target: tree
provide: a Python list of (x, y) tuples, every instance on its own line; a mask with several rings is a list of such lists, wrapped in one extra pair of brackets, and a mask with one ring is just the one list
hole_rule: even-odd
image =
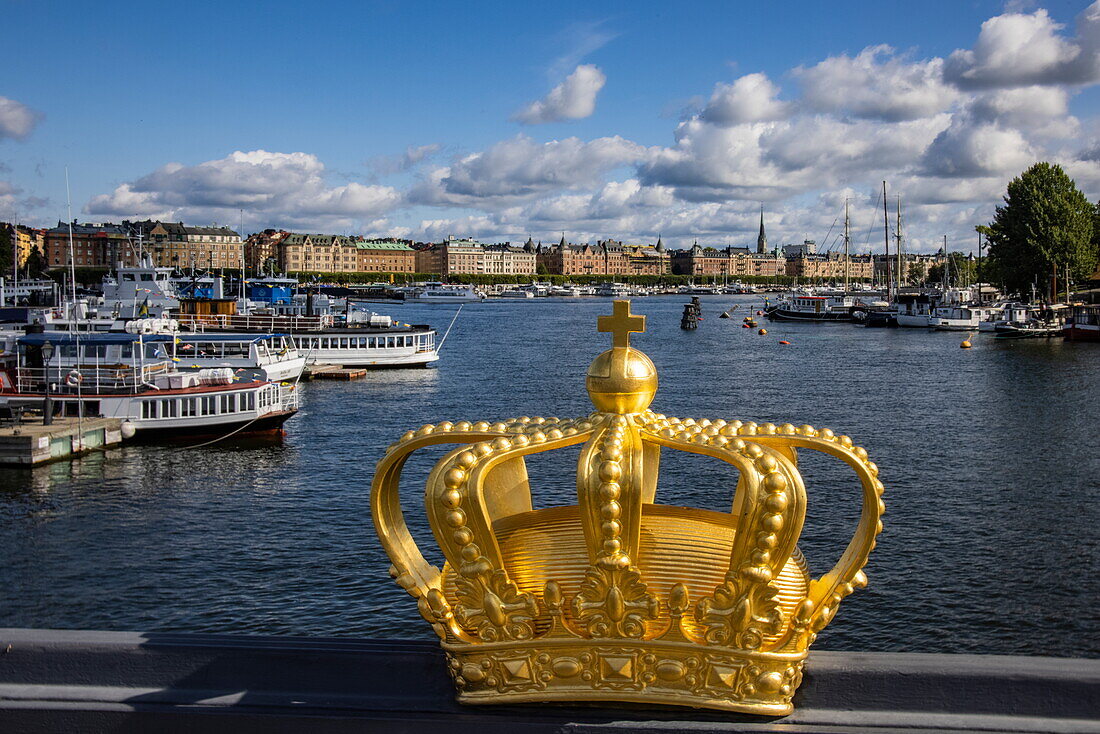
[(993, 222), (978, 229), (987, 237), (989, 245), (989, 272), (993, 279), (1001, 281), (1009, 292), (1022, 294), (1029, 292), (1033, 283), (1045, 290), (1051, 276), (1055, 274), (1061, 279), (1067, 267), (1071, 278), (1079, 281), (1089, 276), (1096, 267), (1097, 256), (1093, 233), (1096, 209), (1077, 188), (1073, 180), (1056, 164), (1041, 162), (1032, 166), (1008, 184), (1005, 205), (997, 207)]
[(41, 277), (46, 273), (48, 266), (46, 259), (39, 249), (37, 244), (33, 244), (24, 265), (24, 270), (29, 278), (37, 278)]
[(13, 260), (13, 244), (17, 236), (15, 225), (10, 225), (4, 224), (0, 226), (0, 276), (10, 276)]
[(930, 267), (928, 271), (927, 283), (938, 284), (947, 281), (948, 286), (963, 287), (975, 283), (977, 279), (976, 268), (976, 262), (969, 256), (963, 253), (951, 252), (945, 262), (948, 268), (946, 280), (944, 274), (945, 265), (937, 264)]
[(536, 274), (541, 275), (545, 275), (549, 274), (547, 266), (543, 263), (538, 263), (536, 266)]

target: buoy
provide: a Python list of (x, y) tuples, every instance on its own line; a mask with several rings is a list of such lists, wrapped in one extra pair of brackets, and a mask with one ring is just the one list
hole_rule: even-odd
[(786, 340), (782, 340), (778, 342), (778, 343), (782, 345), (788, 345), (791, 343), (790, 342)]
[(960, 345), (961, 348), (967, 349), (972, 347), (972, 343), (969, 339), (965, 339), (967, 340), (962, 341)]
[(765, 313), (761, 310), (756, 311), (757, 315), (762, 315)]
[(767, 334), (767, 330), (763, 328), (762, 328), (758, 330), (758, 334), (761, 335), (765, 335)]
[(747, 323), (743, 323), (742, 326), (742, 328), (749, 328), (749, 324)]

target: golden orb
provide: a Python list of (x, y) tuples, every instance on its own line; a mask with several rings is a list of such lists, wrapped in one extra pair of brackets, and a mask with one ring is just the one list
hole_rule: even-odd
[(600, 354), (591, 362), (586, 375), (586, 385), (589, 396), (596, 409), (602, 412), (625, 414), (643, 412), (651, 403), (658, 386), (657, 370), (650, 358), (641, 351), (628, 347), (615, 347)]

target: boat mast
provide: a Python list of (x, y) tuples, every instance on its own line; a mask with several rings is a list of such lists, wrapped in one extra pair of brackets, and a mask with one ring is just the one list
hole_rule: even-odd
[(844, 242), (844, 289), (846, 294), (849, 289), (849, 277), (850, 259), (849, 247), (850, 243), (849, 226), (849, 201), (846, 196), (845, 203)]
[(897, 280), (899, 290), (904, 280), (903, 258), (902, 253), (902, 230), (901, 207), (900, 195), (897, 195), (896, 229), (897, 270)]
[(889, 240), (890, 238), (889, 229), (887, 195), (887, 189), (886, 182), (884, 179), (883, 184), (883, 201), (884, 223), (885, 251), (885, 258), (886, 298), (887, 302), (891, 302), (891, 290), (892, 272), (889, 248)]
[(65, 168), (65, 176), (67, 199), (67, 210), (69, 242), (70, 276), (71, 300), (69, 311), (69, 330), (72, 331), (74, 326), (76, 302), (75, 271), (75, 254), (72, 217), (71, 214), (71, 197), (68, 170), (67, 165)]

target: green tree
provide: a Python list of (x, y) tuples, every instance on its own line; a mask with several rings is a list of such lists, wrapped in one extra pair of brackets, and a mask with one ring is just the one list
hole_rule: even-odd
[(31, 278), (37, 278), (41, 277), (46, 273), (48, 266), (46, 259), (35, 243), (32, 247), (24, 264), (24, 270), (27, 276)]
[(1056, 164), (1041, 162), (1035, 164), (1008, 184), (1005, 205), (997, 207), (994, 221), (978, 229), (987, 237), (989, 245), (989, 271), (991, 278), (1000, 281), (1010, 293), (1027, 294), (1034, 282), (1045, 291), (1055, 270), (1060, 279), (1068, 266), (1071, 279), (1079, 281), (1089, 276), (1096, 268), (1097, 256), (1093, 233), (1096, 209), (1077, 188), (1073, 180)]
[(934, 265), (929, 268), (927, 282), (934, 284), (940, 284), (945, 280), (949, 286), (964, 287), (977, 282), (977, 274), (976, 261), (965, 253), (951, 252), (947, 260), (947, 275), (945, 279), (944, 274), (945, 265)]
[(10, 276), (13, 262), (13, 244), (15, 236), (15, 229), (14, 225), (2, 224), (0, 227), (0, 276)]

